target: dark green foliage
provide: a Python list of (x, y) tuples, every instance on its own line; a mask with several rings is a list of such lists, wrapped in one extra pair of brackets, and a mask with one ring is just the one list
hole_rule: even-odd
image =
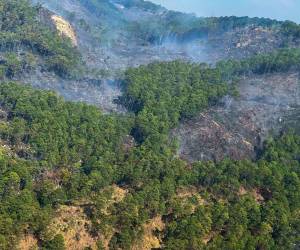
[[(0, 235), (4, 235), (3, 249), (8, 249), (26, 227), (37, 235), (44, 231), (53, 208), (74, 198), (89, 195), (114, 182), (117, 178), (116, 165), (123, 156), (121, 144), (124, 137), (128, 133), (131, 126), (131, 119), (122, 116), (104, 115), (95, 107), (79, 103), (78, 104), (66, 102), (52, 92), (37, 91), (27, 86), (12, 84), (0, 84), (1, 108), (7, 115), (7, 119), (1, 122), (1, 139), (14, 150), (17, 155), (27, 160), (23, 160), (10, 156), (10, 152), (3, 151), (1, 163), (0, 194), (1, 203), (0, 210), (0, 217), (4, 219), (0, 223)], [(61, 244), (59, 239), (45, 243), (45, 249), (57, 249)], [(56, 180), (60, 182), (59, 189), (52, 179), (47, 178), (44, 173), (50, 172), (54, 173)], [(7, 237), (14, 234), (13, 238)]]
[(101, 160), (103, 164), (108, 160), (117, 158), (117, 154), (116, 150), (122, 134), (126, 133), (126, 123), (116, 123), (117, 117), (102, 115), (98, 109), (81, 103), (75, 104), (66, 102), (55, 94), (50, 92), (43, 92), (34, 90), (26, 86), (18, 86), (14, 84), (2, 84), (0, 87), (0, 95), (2, 107), (9, 112), (10, 129), (1, 135), (14, 143), (19, 141), (25, 143), (29, 143), (33, 151), (33, 157), (45, 162), (49, 167), (54, 166), (62, 165), (66, 166), (74, 164), (80, 161), (86, 163), (95, 155), (97, 161), (97, 156), (102, 155)]
[(281, 26), (281, 30), (284, 35), (293, 39), (299, 39), (300, 37), (300, 25), (297, 24), (293, 22), (289, 21), (285, 21)]
[(10, 153), (3, 147), (1, 147), (0, 158), (0, 174), (1, 176), (0, 183), (0, 243), (1, 249), (12, 249), (15, 242), (17, 241), (20, 234), (23, 230), (29, 227), (34, 232), (39, 233), (47, 225), (50, 214), (47, 208), (41, 209), (34, 193), (32, 175), (34, 177), (35, 163), (21, 160), (10, 155)]
[[(89, 10), (89, 12), (101, 18), (101, 26), (102, 26), (100, 38), (103, 42), (107, 39), (117, 39), (119, 33), (128, 38), (128, 42), (133, 42), (140, 41), (144, 44), (158, 44), (165, 41), (165, 39), (170, 40), (174, 39), (178, 42), (188, 41), (195, 38), (206, 38), (217, 33), (221, 33), (240, 28), (251, 27), (266, 27), (276, 31), (281, 28), (282, 22), (265, 18), (261, 18), (237, 17), (233, 16), (223, 17), (199, 18), (191, 14), (185, 14), (173, 11), (168, 11), (160, 6), (154, 4), (150, 1), (136, 0), (120, 0), (112, 2), (108, 1), (90, 0), (79, 0), (80, 4)], [(136, 19), (128, 18), (127, 12), (119, 9), (115, 4), (116, 3), (132, 10), (136, 9), (140, 13), (144, 11), (148, 14), (144, 15), (142, 19)], [(81, 27), (85, 26), (81, 19)], [(86, 27), (88, 31), (92, 31)], [(148, 15), (150, 12), (153, 15)]]
[[(269, 140), (266, 144), (264, 152), (258, 162), (241, 161), (235, 162), (228, 160), (215, 164), (201, 162), (189, 165), (174, 156), (174, 149), (165, 145), (164, 151), (156, 151), (162, 140), (152, 141), (153, 145), (143, 143), (125, 153), (121, 148), (122, 139), (134, 125), (128, 117), (101, 114), (96, 108), (87, 105), (66, 102), (51, 92), (33, 90), (29, 87), (12, 84), (2, 84), (0, 90), (1, 108), (7, 112), (7, 120), (2, 120), (0, 128), (3, 141), (12, 147), (23, 159), (11, 155), (10, 150), (3, 148), (0, 159), (1, 172), (0, 185), (1, 202), (0, 211), (0, 243), (2, 249), (11, 249), (25, 228), (37, 236), (43, 234), (53, 214), (53, 210), (60, 204), (66, 204), (79, 199), (92, 200), (88, 213), (93, 225), (92, 234), (110, 232), (112, 227), (116, 230), (109, 244), (112, 249), (129, 249), (143, 233), (143, 224), (155, 216), (162, 216), (166, 227), (164, 231), (157, 233), (162, 237), (165, 249), (293, 249), (294, 244), (299, 244), (300, 170), (300, 140), (298, 136), (287, 134), (276, 140)], [(102, 212), (111, 196), (111, 191), (99, 192), (113, 183), (125, 186), (130, 191), (121, 202), (109, 205), (109, 213)], [(44, 249), (65, 249), (60, 235), (41, 243)], [(192, 187), (198, 189), (197, 193), (183, 200), (176, 195), (179, 187)], [(137, 114), (147, 107), (152, 112), (147, 99), (143, 99), (144, 103), (137, 110)], [(27, 154), (20, 154), (19, 149), (23, 145), (28, 145)], [(149, 90), (149, 104), (156, 102), (150, 97), (154, 93)], [(44, 171), (53, 173), (54, 179), (43, 174)], [(166, 85), (165, 90), (173, 91), (171, 86)], [(207, 71), (209, 79), (214, 79), (209, 73), (214, 71)], [(199, 202), (197, 195), (201, 196), (204, 201)], [(241, 188), (247, 191), (241, 193)], [(158, 86), (152, 85), (153, 89)]]
[(42, 249), (47, 250), (63, 250), (67, 249), (65, 247), (63, 236), (59, 234), (60, 235), (57, 235), (51, 240), (44, 243)]
[(127, 108), (133, 111), (137, 114), (136, 120), (138, 125), (133, 132), (135, 136), (139, 141), (143, 141), (147, 138), (151, 137), (155, 141), (164, 135), (168, 133), (169, 129), (175, 127), (180, 119), (189, 118), (195, 115), (210, 104), (214, 103), (221, 97), (229, 92), (228, 84), (224, 83), (221, 77), (220, 70), (211, 68), (206, 65), (191, 64), (178, 61), (165, 63), (155, 63), (134, 69), (130, 69), (126, 72), (124, 89), (125, 93), (121, 100)]
[[(261, 158), (258, 162), (243, 161), (235, 162), (228, 160), (219, 163), (201, 162), (190, 165), (174, 156), (176, 152), (176, 145), (168, 143), (168, 132), (182, 119), (187, 119), (203, 109), (217, 102), (220, 97), (234, 90), (234, 84), (225, 84), (222, 77), (226, 75), (230, 79), (243, 73), (236, 70), (236, 66), (226, 68), (229, 64), (219, 64), (217, 68), (180, 62), (156, 63), (127, 71), (126, 75), (124, 104), (135, 113), (135, 124), (131, 116), (113, 115), (104, 115), (95, 107), (79, 103), (66, 102), (52, 92), (34, 90), (30, 87), (9, 83), (0, 85), (1, 108), (7, 115), (0, 124), (1, 139), (18, 155), (12, 156), (10, 150), (2, 150), (0, 188), (1, 199), (0, 214), (0, 243), (2, 249), (11, 249), (25, 229), (38, 237), (43, 234), (56, 207), (62, 204), (68, 204), (80, 199), (91, 200), (88, 214), (93, 226), (91, 230), (95, 235), (107, 232), (114, 228), (115, 232), (109, 244), (111, 249), (128, 249), (142, 236), (144, 223), (156, 216), (162, 216), (166, 227), (164, 231), (158, 233), (163, 240), (164, 249), (293, 249), (294, 244), (299, 244), (300, 170), (299, 158), (300, 152), (300, 139), (297, 135), (287, 134), (276, 140), (268, 140)], [(125, 187), (130, 191), (121, 202), (108, 205), (109, 213), (102, 212), (111, 196), (111, 191), (102, 192), (114, 183)], [(181, 201), (177, 196), (177, 188), (193, 186), (204, 201), (200, 203), (196, 194)], [(61, 236), (57, 236), (52, 239), (42, 242), (44, 249), (63, 249), (64, 245)], [(141, 143), (126, 151), (122, 145), (124, 137), (131, 131)], [(262, 63), (258, 60), (253, 59), (250, 69)], [(247, 73), (245, 62), (240, 62)]]
[(130, 23), (128, 28), (131, 34), (151, 43), (159, 43), (165, 39), (176, 39), (177, 42), (182, 42), (197, 38), (206, 38), (212, 35), (234, 30), (239, 28), (252, 27), (263, 27), (272, 29), (275, 31), (281, 28), (294, 35), (293, 29), (289, 27), (285, 27), (283, 22), (278, 21), (266, 18), (256, 18), (228, 16), (222, 17), (199, 18), (193, 15), (187, 15), (179, 12), (169, 11), (164, 15), (160, 15), (156, 20), (150, 19), (138, 22)]
[[(95, 107), (80, 103), (67, 102), (52, 92), (34, 90), (30, 87), (9, 83), (0, 85), (0, 100), (1, 112), (5, 113), (0, 122), (1, 145), (0, 150), (0, 249), (15, 249), (20, 236), (27, 232), (40, 239), (42, 249), (65, 249), (63, 235), (56, 235), (50, 239), (42, 238), (58, 206), (84, 201), (85, 210), (92, 224), (91, 232), (95, 236), (113, 233), (109, 245), (110, 249), (128, 249), (142, 237), (144, 224), (158, 216), (162, 218), (166, 228), (161, 232), (153, 232), (162, 239), (162, 249), (293, 249), (300, 244), (300, 137), (290, 133), (266, 142), (261, 158), (255, 162), (225, 160), (219, 163), (207, 162), (187, 163), (176, 157), (177, 145), (169, 140), (169, 132), (183, 119), (189, 119), (227, 94), (237, 95), (235, 77), (246, 74), (260, 74), (272, 72), (284, 72), (294, 68), (298, 69), (300, 64), (300, 49), (284, 49), (267, 55), (260, 55), (240, 61), (231, 60), (219, 63), (216, 67), (181, 62), (155, 63), (127, 71), (124, 86), (124, 96), (120, 100), (134, 115), (104, 115)], [(63, 76), (69, 75), (76, 65), (78, 56), (71, 44), (40, 24), (37, 18), (38, 9), (30, 7), (25, 0), (0, 0), (1, 25), (0, 48), (7, 51), (0, 60), (0, 78), (12, 78), (35, 68), (38, 57), (44, 58), (43, 67)], [(147, 31), (147, 20), (145, 27), (133, 26), (129, 27), (134, 32), (139, 28), (146, 40), (154, 40), (169, 30), (180, 36), (224, 31), (249, 25), (271, 27), (281, 25), (281, 23), (266, 19), (236, 18), (232, 17), (200, 19), (190, 16), (186, 22), (181, 22), (180, 14), (171, 11), (164, 20), (165, 29), (156, 29), (155, 23)], [(109, 9), (114, 13), (117, 21), (118, 11), (109, 3), (81, 0), (100, 16)], [(112, 204), (112, 183), (127, 189), (127, 194), (123, 200)], [(298, 37), (298, 27), (294, 24), (285, 22), (281, 28), (287, 36)], [(135, 5), (156, 11), (152, 4), (144, 1), (120, 1), (127, 6)], [(124, 150), (124, 139), (131, 132), (139, 143)], [(180, 188), (197, 190), (181, 198), (179, 192)], [(97, 245), (98, 249), (104, 249), (100, 239)], [(15, 53), (20, 49), (25, 49), (27, 53)]]
[[(36, 58), (41, 57), (44, 61), (43, 66), (45, 69), (53, 71), (61, 76), (69, 76), (77, 66), (80, 58), (79, 54), (68, 39), (59, 36), (57, 32), (53, 31), (38, 19), (39, 12), (39, 8), (30, 6), (29, 2), (26, 0), (0, 0), (0, 47), (1, 51), (9, 51), (9, 53), (1, 64), (6, 67), (6, 77), (11, 78), (21, 71), (27, 71), (31, 69), (24, 66), (31, 62), (30, 58), (19, 54), (16, 52), (21, 50), (29, 52)], [(21, 61), (25, 61), (23, 67), (21, 65)]]
[[(299, 229), (296, 225), (299, 221), (298, 211), (300, 203), (299, 189), (300, 191), (299, 173), (300, 165), (299, 161), (300, 145), (299, 136), (287, 134), (277, 140), (269, 142), (265, 149), (265, 156), (256, 163), (224, 161), (217, 164), (207, 163), (196, 163), (193, 168), (196, 181), (195, 185), (201, 188), (202, 197), (205, 197), (205, 192), (209, 192), (210, 196), (206, 196), (205, 204), (193, 212), (187, 214), (181, 203), (182, 209), (176, 209), (168, 220), (166, 234), (166, 249), (213, 249), (294, 249), (294, 243), (299, 244)], [(208, 235), (209, 245), (203, 245), (203, 241)], [(241, 193), (241, 187), (247, 191)]]
[(267, 54), (262, 54), (251, 57), (240, 61), (236, 60), (230, 60), (218, 62), (216, 67), (222, 72), (223, 77), (230, 78), (234, 75), (264, 74), (268, 73), (281, 72), (286, 72), (292, 69), (299, 69), (300, 65), (300, 48), (289, 48), (287, 49), (280, 49), (274, 52)]

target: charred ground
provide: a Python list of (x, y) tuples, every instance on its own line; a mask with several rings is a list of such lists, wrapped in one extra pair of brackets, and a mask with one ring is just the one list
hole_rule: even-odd
[(298, 115), (300, 103), (300, 93), (299, 72), (283, 73), (269, 74), (262, 76), (257, 76), (253, 75), (241, 80), (238, 84), (238, 88), (240, 95), (236, 97), (226, 97), (219, 104), (191, 120), (182, 123), (174, 134), (179, 135), (181, 148), (179, 152), (182, 157), (191, 161), (204, 160), (222, 160), (225, 156), (234, 159), (256, 158), (259, 153), (264, 141), (271, 135), (277, 135), (288, 128), (293, 129), (297, 129), (297, 124), (300, 120)]

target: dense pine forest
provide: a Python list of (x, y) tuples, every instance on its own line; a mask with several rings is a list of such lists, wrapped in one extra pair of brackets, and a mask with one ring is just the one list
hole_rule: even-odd
[[(84, 227), (95, 243), (93, 248), (88, 244), (82, 249), (143, 249), (146, 225), (155, 220), (164, 226), (152, 228), (153, 233), (160, 242), (158, 249), (176, 250), (181, 249), (297, 249), (300, 245), (300, 137), (295, 131), (287, 130), (266, 140), (257, 154), (257, 160), (227, 160), (189, 163), (178, 156), (178, 141), (169, 135), (182, 120), (188, 120), (210, 107), (217, 105), (224, 96), (239, 97), (237, 86), (241, 77), (277, 72), (300, 71), (300, 48), (283, 48), (268, 54), (257, 55), (241, 60), (234, 59), (221, 61), (215, 65), (180, 61), (158, 62), (125, 70), (121, 80), (123, 95), (115, 101), (127, 109), (126, 113), (103, 113), (98, 107), (78, 102), (67, 101), (54, 92), (35, 89), (28, 85), (13, 81), (14, 76), (29, 72), (35, 67), (54, 72), (62, 78), (71, 77), (79, 68), (80, 54), (68, 39), (62, 37), (38, 18), (41, 6), (33, 7), (25, 0), (0, 0), (0, 48), (1, 52), (0, 69), (0, 168), (0, 249), (18, 249), (24, 235), (29, 235), (36, 239), (38, 249), (59, 250), (69, 249), (61, 231), (50, 229), (61, 207), (81, 207), (88, 222)], [(277, 28), (288, 39), (299, 39), (300, 27), (292, 22), (279, 22), (266, 19), (253, 19), (257, 25)], [(244, 20), (232, 17), (202, 21), (201, 30), (219, 30), (250, 24)], [(123, 198), (116, 198), (115, 190), (123, 190)], [(154, 8), (152, 4), (146, 5), (142, 8)]]
[[(83, 203), (90, 208), (89, 217), (92, 222), (91, 231), (95, 235), (117, 230), (109, 244), (110, 249), (129, 249), (142, 234), (142, 225), (156, 216), (162, 216), (165, 224), (165, 230), (159, 233), (163, 239), (165, 249), (255, 249), (293, 249), (299, 240), (299, 212), (300, 198), (299, 161), (300, 137), (289, 132), (278, 138), (267, 141), (263, 152), (257, 162), (225, 160), (219, 163), (207, 162), (198, 162), (190, 165), (174, 156), (175, 144), (163, 144), (164, 132), (153, 131), (162, 121), (147, 110), (154, 119), (145, 123), (140, 117), (104, 115), (93, 106), (65, 102), (52, 92), (38, 91), (26, 86), (9, 83), (1, 85), (0, 91), (2, 116), (1, 127), (2, 148), (1, 155), (1, 249), (11, 249), (24, 231), (33, 234), (41, 240), (41, 248), (46, 249), (64, 249), (60, 235), (47, 234), (47, 227), (56, 209), (63, 204)], [(111, 193), (102, 191), (114, 184), (125, 188), (129, 191), (123, 201), (111, 205), (109, 214), (102, 212)], [(144, 135), (147, 139), (129, 150), (124, 147), (125, 136), (141, 127), (152, 132)], [(178, 192), (185, 189), (197, 190), (186, 196), (181, 197)], [(211, 236), (212, 238), (206, 245), (204, 239)], [(154, 135), (159, 137), (155, 142)], [(99, 240), (98, 247), (102, 247)]]

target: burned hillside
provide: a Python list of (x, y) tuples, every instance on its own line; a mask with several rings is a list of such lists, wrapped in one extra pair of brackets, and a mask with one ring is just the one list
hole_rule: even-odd
[(283, 74), (272, 74), (260, 76), (252, 76), (241, 80), (238, 85), (240, 95), (237, 97), (227, 97), (222, 100), (221, 103), (201, 114), (197, 117), (181, 124), (173, 133), (179, 137), (180, 147), (179, 153), (181, 157), (190, 161), (207, 160), (214, 160), (219, 161), (225, 158), (230, 158), (238, 160), (251, 158), (255, 159), (258, 153), (262, 147), (262, 143), (272, 135), (277, 135), (284, 130), (288, 129), (298, 129), (300, 104), (300, 93), (299, 72), (290, 72)]

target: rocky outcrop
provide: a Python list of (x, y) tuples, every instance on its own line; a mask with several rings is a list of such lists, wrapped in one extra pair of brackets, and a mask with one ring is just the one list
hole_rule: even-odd
[(62, 17), (57, 15), (52, 15), (51, 18), (57, 30), (58, 30), (60, 34), (70, 39), (73, 45), (73, 46), (77, 46), (78, 44), (75, 31), (74, 30), (70, 23)]

